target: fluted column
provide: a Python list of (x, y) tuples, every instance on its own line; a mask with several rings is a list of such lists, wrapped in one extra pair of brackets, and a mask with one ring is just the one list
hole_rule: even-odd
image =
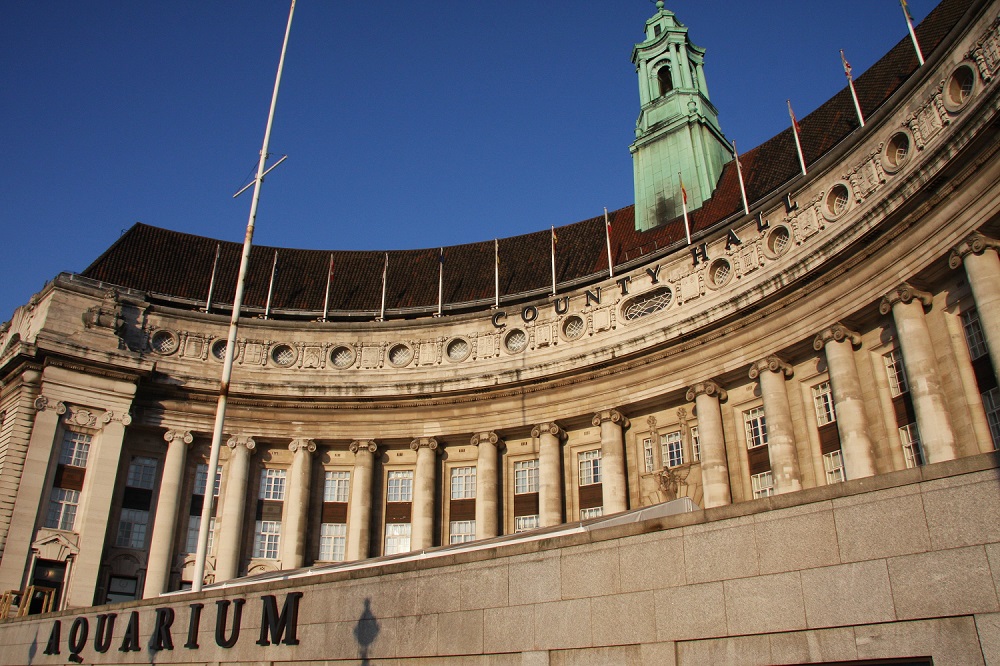
[(592, 424), (601, 428), (601, 476), (603, 500), (603, 511), (605, 515), (626, 511), (628, 507), (624, 445), (624, 429), (630, 426), (629, 420), (616, 409), (601, 411), (594, 415)]
[(476, 510), (475, 514), (476, 526), (476, 539), (492, 538), (499, 535), (498, 514), (498, 445), (500, 441), (498, 435), (494, 432), (482, 432), (472, 436), (470, 445), (478, 447), (476, 482)]
[(953, 269), (964, 265), (976, 306), (980, 322), (995, 372), (1000, 370), (1000, 259), (998, 255), (999, 243), (978, 233), (973, 233), (953, 250), (948, 262)]
[(931, 295), (904, 283), (886, 295), (880, 304), (880, 312), (884, 315), (892, 313), (899, 339), (908, 385), (916, 415), (920, 441), (925, 460), (931, 464), (956, 458), (954, 432), (952, 427), (933, 345), (924, 314), (924, 307), (931, 305)]
[(364, 559), (369, 556), (370, 533), (370, 524), (372, 508), (372, 490), (374, 463), (374, 455), (377, 450), (377, 443), (371, 440), (355, 440), (350, 445), (350, 451), (355, 455), (351, 487), (348, 522), (348, 535), (346, 549), (346, 559), (350, 561)]
[(436, 480), (436, 451), (439, 443), (433, 438), (418, 438), (411, 441), (410, 448), (416, 451), (416, 465), (411, 520), (412, 527), (411, 538), (411, 550), (419, 550), (433, 547), (434, 507), (434, 500)]
[(776, 495), (801, 490), (801, 481), (790, 408), (784, 378), (792, 376), (792, 367), (776, 356), (771, 355), (752, 364), (749, 373), (750, 379), (757, 379), (761, 390), (766, 421), (769, 457)]
[[(244, 520), (250, 456), (255, 451), (256, 443), (250, 436), (235, 436), (228, 440), (227, 445), (231, 450), (226, 479), (226, 486), (216, 567), (216, 583), (237, 577), (240, 561), (240, 549), (245, 533)], [(206, 492), (211, 492), (213, 475), (209, 469)]]
[(833, 397), (837, 424), (844, 461), (846, 479), (854, 479), (871, 476), (876, 473), (872, 442), (869, 436), (869, 429), (860, 379), (854, 359), (853, 345), (861, 345), (860, 335), (837, 323), (818, 334), (813, 343), (815, 351), (825, 350)]
[(533, 438), (539, 438), (539, 518), (541, 528), (561, 524), (563, 520), (563, 489), (561, 469), (561, 455), (560, 442), (566, 437), (564, 432), (556, 423), (545, 423), (534, 427), (531, 434)]
[(695, 402), (701, 451), (701, 467), (704, 503), (705, 509), (727, 505), (732, 502), (723, 424), (720, 401), (727, 399), (727, 392), (711, 379), (694, 385), (686, 392), (686, 400)]
[(304, 566), (307, 522), (312, 474), (311, 466), (312, 456), (317, 447), (312, 439), (295, 439), (289, 445), (289, 450), (293, 452), (293, 459), (289, 474), (285, 514), (286, 518), (281, 537), (281, 565), (283, 569), (294, 569)]
[(143, 598), (156, 597), (166, 591), (168, 586), (171, 560), (174, 552), (175, 534), (180, 501), (180, 491), (183, 481), (187, 450), (193, 439), (191, 432), (170, 430), (163, 435), (168, 444), (154, 517), (146, 576), (144, 585)]

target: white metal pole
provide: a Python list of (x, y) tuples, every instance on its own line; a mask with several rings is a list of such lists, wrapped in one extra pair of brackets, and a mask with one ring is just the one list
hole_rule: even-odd
[(903, 9), (907, 24), (909, 33), (917, 56), (919, 65), (923, 66), (925, 61), (914, 29), (906, 0), (900, 0), (902, 9)]
[(741, 167), (738, 150), (737, 151), (735, 139), (733, 145), (736, 164), (737, 173), (741, 194), (744, 211), (744, 215), (749, 215), (749, 209), (744, 180)]
[(442, 316), (443, 298), (443, 268), (444, 264), (443, 247), (439, 251), (439, 278), (438, 301), (438, 306), (437, 315)]
[(328, 316), (328, 312), (330, 289), (334, 267), (334, 262), (333, 253), (331, 253), (328, 271), (328, 278), (327, 280), (322, 321), (326, 323)]
[(556, 242), (556, 235), (554, 231), (554, 225), (551, 228), (551, 257), (552, 291), (553, 297), (556, 293), (556, 260), (555, 256)]
[[(291, 0), (290, 10), (276, 76), (264, 138), (261, 150), (253, 198), (246, 231), (233, 306), (223, 367), (208, 468), (208, 474), (201, 517), (195, 567), (192, 584), (192, 591), (200, 591), (203, 586), (210, 522), (214, 512), (214, 486), (215, 472), (219, 461), (229, 388), (233, 365), (236, 339), (255, 222), (276, 104), (295, 6), (295, 0)], [(231, 530), (235, 526), (224, 526)]]
[(499, 309), (499, 266), (500, 264), (498, 246), (498, 239), (495, 239), (495, 260), (494, 265), (495, 271), (495, 307)]
[(265, 309), (264, 320), (269, 319), (270, 309), (272, 300), (273, 290), (276, 273), (276, 269), (278, 260), (278, 251), (275, 250), (271, 274), (269, 284), (268, 294)]
[(380, 314), (379, 321), (383, 321), (385, 317), (386, 297), (387, 273), (389, 257), (387, 252), (385, 253), (385, 258), (382, 283), (382, 293)]
[(210, 313), (211, 307), (217, 268), (221, 248), (221, 244), (217, 244), (217, 246), (212, 271), (206, 302), (206, 313)]
[(610, 234), (611, 229), (608, 215), (608, 211), (606, 207), (604, 207), (604, 214), (606, 237), (607, 250), (609, 269), (609, 277), (613, 279), (614, 275), (612, 257)]

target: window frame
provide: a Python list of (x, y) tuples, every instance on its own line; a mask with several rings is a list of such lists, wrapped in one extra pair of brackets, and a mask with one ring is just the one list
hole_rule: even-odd
[(348, 503), (350, 496), (351, 472), (346, 470), (324, 470), (323, 502), (331, 502)]
[(768, 442), (768, 435), (766, 421), (766, 414), (763, 406), (759, 406), (743, 411), (743, 417), (747, 450), (767, 446)]
[(278, 559), (280, 553), (282, 521), (271, 521), (257, 520), (255, 526), (253, 556), (254, 559), (266, 559), (271, 560)]

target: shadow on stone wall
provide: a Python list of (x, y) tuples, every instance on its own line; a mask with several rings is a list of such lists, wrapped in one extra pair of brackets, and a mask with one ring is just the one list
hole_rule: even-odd
[(364, 609), (358, 620), (353, 632), (356, 640), (359, 646), (359, 655), (362, 666), (367, 666), (371, 663), (368, 658), (369, 647), (375, 642), (380, 631), (380, 626), (377, 618), (371, 609), (371, 599), (367, 597), (364, 601)]

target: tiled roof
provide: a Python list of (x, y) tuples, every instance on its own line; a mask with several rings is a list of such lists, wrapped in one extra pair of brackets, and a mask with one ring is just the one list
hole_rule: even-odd
[[(150, 293), (205, 302), (217, 245), (220, 251), (213, 296), (214, 304), (232, 304), (242, 245), (173, 231), (137, 223), (82, 273), (85, 277)], [(381, 278), (385, 253), (374, 251), (338, 251), (290, 249), (255, 246), (252, 250), (244, 301), (245, 307), (265, 307), (274, 253), (278, 250), (278, 266), (271, 309), (319, 311), (323, 309), (330, 256), (335, 260), (329, 307), (331, 311), (378, 311), (381, 305)], [(438, 248), (389, 252), (386, 309), (436, 307), (438, 299)], [(447, 304), (492, 301), (494, 294), (494, 247), (493, 240), (445, 248), (443, 301)], [(501, 296), (545, 289), (551, 283), (550, 234), (548, 229), (499, 241)], [(557, 228), (557, 281), (561, 283), (590, 276), (608, 270), (603, 216)], [(792, 132), (790, 128), (740, 157), (749, 201), (764, 199), (800, 173)], [(803, 149), (807, 164), (813, 163), (857, 128), (856, 114), (847, 87), (800, 121)], [(854, 82), (866, 117), (880, 107), (918, 67), (916, 57), (908, 35)], [(679, 218), (646, 232), (635, 231), (633, 205), (610, 213), (612, 252), (616, 266), (684, 239), (683, 221)], [(725, 168), (714, 196), (691, 215), (692, 232), (706, 229), (742, 210), (735, 166), (731, 161)], [(925, 54), (931, 54), (975, 0), (943, 0), (916, 29)]]

